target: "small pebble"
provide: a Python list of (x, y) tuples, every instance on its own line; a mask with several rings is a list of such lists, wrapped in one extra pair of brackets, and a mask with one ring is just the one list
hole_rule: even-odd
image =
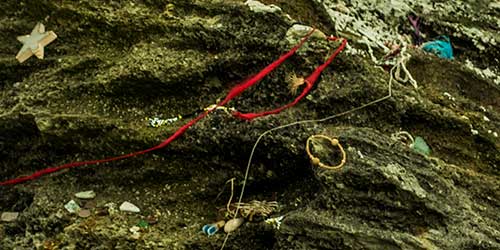
[(96, 194), (93, 190), (88, 190), (90, 191), (85, 191), (76, 193), (75, 196), (76, 197), (80, 199), (91, 199), (95, 198)]
[(132, 226), (129, 230), (130, 232), (135, 233), (140, 231), (141, 230), (139, 226)]
[(243, 224), (244, 220), (243, 218), (234, 218), (236, 219), (231, 219), (225, 223), (224, 230), (227, 233), (233, 232), (234, 231), (240, 226)]
[(10, 222), (14, 221), (18, 218), (19, 214), (18, 212), (4, 212), (1, 214), (1, 218), (0, 220), (4, 222)]
[(133, 234), (130, 237), (133, 239), (137, 240), (140, 239), (141, 235), (140, 231), (141, 229), (141, 228), (137, 226), (134, 226), (129, 229), (129, 231)]
[(15, 88), (19, 88), (23, 85), (22, 84), (21, 82), (17, 82), (13, 84), (13, 87)]
[(78, 214), (79, 217), (86, 218), (90, 216), (91, 214), (90, 210), (86, 209), (83, 209), (79, 211)]
[(141, 233), (139, 232), (134, 232), (136, 233), (132, 233), (132, 235), (130, 237), (135, 240), (139, 240), (141, 236)]
[(273, 227), (274, 228), (278, 230), (280, 229), (281, 224), (284, 217), (285, 216), (278, 216), (280, 217), (270, 218), (265, 220), (265, 223), (272, 225)]
[(129, 202), (126, 201), (122, 203), (119, 208), (121, 210), (119, 211), (128, 212), (139, 213), (140, 211), (140, 209), (135, 205)]

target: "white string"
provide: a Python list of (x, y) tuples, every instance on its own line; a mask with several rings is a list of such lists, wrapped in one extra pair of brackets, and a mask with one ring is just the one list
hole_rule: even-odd
[[(314, 119), (298, 121), (276, 127), (268, 130), (262, 133), (258, 138), (252, 148), (247, 165), (244, 177), (242, 188), (240, 193), (236, 210), (234, 217), (235, 219), (238, 214), (244, 193), (248, 178), (250, 168), (254, 153), (257, 146), (263, 137), (268, 134), (274, 131), (288, 127), (301, 124), (312, 123), (318, 123), (327, 121), (347, 114), (353, 112), (357, 111), (385, 100), (392, 97), (392, 89), (393, 75), (394, 71), (399, 63), (391, 67), (390, 74), (390, 78), (388, 82), (388, 94), (385, 96), (350, 110), (346, 111), (323, 118), (319, 119)], [(219, 249), (223, 250), (227, 241), (229, 237), (230, 233), (227, 233), (221, 248)]]

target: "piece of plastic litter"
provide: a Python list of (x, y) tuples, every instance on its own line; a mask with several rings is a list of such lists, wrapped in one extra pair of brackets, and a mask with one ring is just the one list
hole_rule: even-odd
[(436, 55), (441, 58), (448, 59), (453, 59), (453, 52), (449, 37), (444, 35), (440, 36), (436, 39), (432, 41), (424, 43), (422, 46), (422, 48), (424, 51), (432, 53)]
[(430, 149), (430, 148), (422, 137), (416, 136), (414, 142), (411, 146), (412, 149), (420, 153), (425, 155), (429, 155), (431, 150)]
[(213, 224), (207, 224), (202, 227), (202, 231), (209, 236), (211, 236), (215, 234), (219, 229), (217, 225)]

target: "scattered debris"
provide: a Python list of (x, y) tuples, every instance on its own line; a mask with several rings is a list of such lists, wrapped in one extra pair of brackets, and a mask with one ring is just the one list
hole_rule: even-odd
[(443, 96), (447, 97), (448, 99), (452, 101), (456, 101), (456, 100), (451, 94), (447, 92), (443, 92)]
[(358, 157), (359, 156), (362, 160), (364, 157), (364, 156), (360, 150), (357, 150)]
[(449, 37), (444, 35), (438, 37), (434, 40), (429, 42), (427, 42), (422, 45), (422, 49), (427, 52), (429, 52), (434, 54), (441, 58), (448, 59), (453, 59), (453, 52)]
[(21, 63), (22, 63), (32, 56), (35, 55), (37, 58), (42, 59), (44, 58), (44, 47), (56, 39), (57, 35), (52, 31), (45, 32), (45, 26), (41, 23), (37, 23), (30, 35), (18, 36), (17, 39), (24, 44), (16, 56), (16, 59)]
[(498, 137), (498, 133), (496, 131), (488, 130), (488, 132), (487, 130), (488, 134), (492, 134), (494, 137)]
[(0, 217), (0, 220), (3, 222), (10, 222), (14, 221), (18, 218), (19, 214), (18, 212), (3, 212)]
[(64, 208), (70, 213), (74, 214), (76, 213), (81, 209), (79, 205), (74, 200), (70, 200), (69, 202), (64, 205)]
[(218, 232), (220, 228), (224, 227), (225, 223), (226, 225), (225, 221), (222, 220), (217, 222), (216, 223), (204, 225), (202, 228), (202, 231), (209, 236), (211, 236)]
[(119, 211), (128, 212), (139, 213), (140, 211), (140, 209), (135, 205), (129, 202), (126, 201), (122, 203), (119, 208), (121, 210)]
[(150, 118), (146, 118), (147, 121), (148, 119), (148, 124), (152, 127), (153, 127), (157, 128), (166, 124), (171, 124), (183, 118), (181, 117), (183, 116), (179, 115), (176, 117), (164, 119), (163, 119), (156, 117)]
[(278, 216), (280, 217), (270, 218), (265, 220), (265, 224), (266, 223), (273, 226), (274, 229), (279, 230), (280, 228), (280, 226), (284, 217), (285, 216)]
[(240, 217), (241, 218), (234, 218), (227, 221), (224, 226), (224, 230), (226, 233), (230, 233), (234, 231), (240, 226), (243, 224), (244, 220), (244, 219)]
[(479, 133), (479, 131), (475, 129), (474, 130), (471, 126), (470, 132), (471, 130), (472, 135), (478, 135)]
[(80, 199), (91, 199), (95, 198), (96, 194), (93, 190), (88, 190), (90, 191), (85, 191), (76, 193), (75, 196), (76, 197)]

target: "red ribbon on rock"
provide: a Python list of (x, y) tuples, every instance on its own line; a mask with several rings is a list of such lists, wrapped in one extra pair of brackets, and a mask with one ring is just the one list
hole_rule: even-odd
[[(39, 178), (39, 177), (65, 169), (72, 168), (85, 165), (89, 165), (119, 160), (144, 154), (165, 147), (184, 133), (187, 129), (206, 116), (218, 107), (226, 105), (231, 100), (242, 93), (248, 88), (257, 83), (291, 56), (299, 49), (316, 29), (312, 29), (306, 36), (302, 38), (300, 42), (289, 51), (255, 75), (244, 82), (239, 84), (231, 89), (224, 100), (219, 103), (213, 108), (201, 114), (180, 128), (172, 135), (156, 146), (140, 151), (114, 157), (104, 159), (76, 162), (66, 164), (55, 167), (47, 168), (36, 172), (31, 175), (0, 182), (0, 186), (12, 185)], [(305, 80), (306, 85), (301, 94), (292, 102), (273, 110), (256, 113), (241, 113), (236, 111), (231, 114), (239, 119), (250, 120), (260, 117), (279, 113), (284, 110), (297, 104), (301, 99), (307, 95), (312, 88), (322, 72), (345, 47), (347, 42), (344, 38), (341, 44), (330, 57), (311, 74)], [(334, 41), (338, 39), (332, 36), (327, 39)]]

